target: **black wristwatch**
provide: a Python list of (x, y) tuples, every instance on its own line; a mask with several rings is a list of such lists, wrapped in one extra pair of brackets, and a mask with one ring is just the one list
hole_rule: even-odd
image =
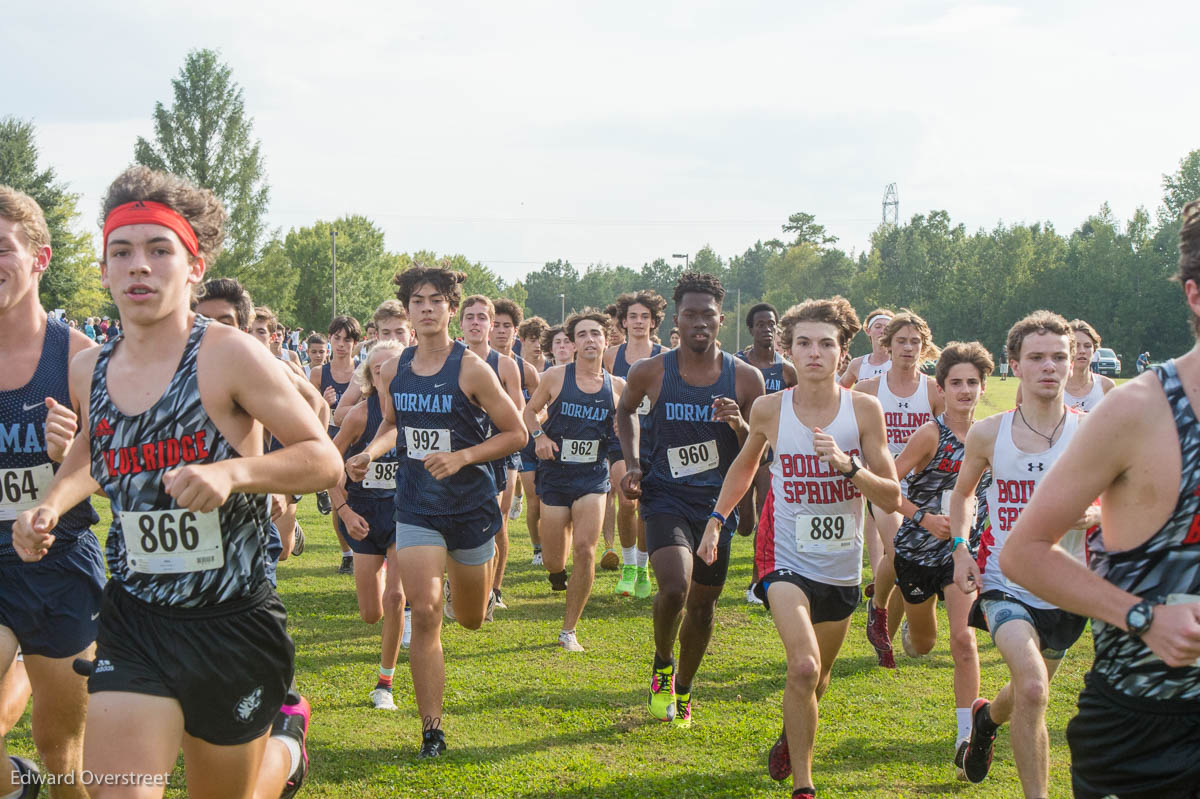
[(843, 473), (843, 476), (848, 479), (852, 479), (855, 474), (860, 470), (861, 466), (852, 454), (850, 457), (851, 467), (849, 471)]
[(926, 514), (926, 509), (920, 508), (911, 516), (911, 521), (915, 524), (919, 525)]
[(1140, 637), (1149, 630), (1153, 622), (1154, 603), (1149, 600), (1142, 600), (1130, 608), (1126, 616), (1127, 629), (1130, 634)]

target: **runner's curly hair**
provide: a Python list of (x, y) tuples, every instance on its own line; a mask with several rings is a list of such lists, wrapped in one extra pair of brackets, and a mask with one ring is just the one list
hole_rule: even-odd
[(541, 343), (543, 356), (552, 361), (554, 360), (553, 351), (553, 342), (556, 336), (560, 333), (565, 333), (563, 325), (556, 325), (549, 328), (543, 333)]
[(109, 214), (120, 205), (141, 200), (157, 202), (168, 206), (181, 215), (191, 226), (196, 234), (199, 245), (199, 255), (207, 259), (213, 259), (222, 249), (227, 214), (221, 202), (211, 190), (197, 187), (189, 181), (176, 175), (151, 169), (145, 166), (133, 166), (121, 173), (110, 185), (103, 200), (99, 224), (102, 229)]
[(370, 361), (380, 353), (391, 353), (388, 360), (399, 355), (403, 351), (404, 347), (398, 340), (379, 341), (373, 346), (368, 354), (356, 367), (353, 374), (353, 381), (359, 386), (362, 397), (368, 397), (375, 393), (377, 389), (374, 383), (375, 377), (370, 366)]
[(838, 329), (839, 343), (843, 351), (847, 350), (851, 341), (861, 328), (861, 324), (853, 307), (844, 297), (837, 295), (828, 299), (809, 299), (788, 309), (780, 320), (781, 340), (787, 350), (792, 347), (794, 328), (798, 323), (811, 321), (829, 324)]
[(1076, 345), (1069, 324), (1065, 318), (1060, 315), (1047, 310), (1037, 310), (1017, 322), (1011, 327), (1006, 340), (1006, 354), (1010, 361), (1019, 361), (1024, 338), (1030, 335), (1049, 333), (1056, 335), (1062, 335), (1068, 338), (1070, 356), (1074, 356)]
[(761, 302), (752, 306), (747, 312), (745, 319), (746, 328), (752, 331), (754, 324), (754, 318), (758, 313), (769, 312), (778, 320), (778, 311), (772, 304), (765, 302)]
[(499, 315), (506, 315), (510, 317), (514, 326), (518, 328), (521, 324), (523, 319), (523, 311), (519, 305), (511, 299), (505, 298), (499, 298), (494, 301), (494, 308), (493, 319)]
[(673, 300), (677, 307), (683, 296), (689, 293), (705, 293), (714, 297), (718, 304), (722, 302), (725, 295), (725, 290), (719, 278), (711, 274), (692, 271), (688, 271), (681, 275), (675, 287), (673, 294)]
[(427, 284), (432, 286), (448, 300), (452, 314), (457, 312), (462, 300), (462, 285), (468, 277), (464, 272), (438, 267), (414, 266), (396, 275), (393, 282), (398, 287), (397, 297), (407, 310), (412, 292), (419, 286)]
[(31, 250), (38, 250), (51, 244), (50, 232), (42, 209), (38, 203), (27, 194), (8, 186), (0, 185), (0, 217), (19, 225)]
[(935, 377), (937, 384), (945, 390), (945, 382), (952, 367), (962, 363), (969, 363), (979, 370), (981, 382), (985, 384), (988, 376), (993, 372), (995, 364), (988, 350), (978, 341), (966, 342), (952, 341), (942, 350), (937, 362)]
[(575, 312), (567, 318), (564, 328), (569, 339), (574, 343), (577, 324), (584, 321), (594, 321), (600, 324), (605, 336), (606, 340), (611, 336), (611, 319), (606, 313), (594, 308), (585, 308)]
[(534, 316), (527, 319), (518, 326), (518, 335), (520, 339), (527, 340), (536, 338), (540, 342), (546, 330), (549, 329), (549, 325), (545, 319), (539, 316)]
[[(1191, 280), (1200, 283), (1200, 200), (1194, 200), (1183, 208), (1179, 247), (1180, 255), (1178, 272), (1173, 279), (1182, 285)], [(1195, 333), (1200, 337), (1200, 317), (1193, 315), (1192, 324)]]
[(922, 350), (919, 357), (920, 360), (932, 360), (938, 358), (940, 351), (934, 343), (931, 330), (927, 322), (920, 316), (908, 309), (901, 309), (891, 320), (885, 329), (880, 341), (884, 347), (890, 349), (893, 338), (903, 327), (913, 327), (922, 338)]
[(237, 279), (226, 277), (207, 280), (194, 288), (192, 306), (193, 310), (198, 303), (210, 300), (217, 300), (227, 302), (233, 307), (238, 328), (244, 331), (249, 329), (254, 311), (253, 303), (250, 295)]
[(1081, 333), (1087, 335), (1092, 341), (1095, 349), (1101, 346), (1101, 336), (1091, 324), (1081, 319), (1074, 319), (1068, 323), (1074, 335)]
[(652, 328), (657, 328), (662, 322), (665, 317), (666, 307), (666, 300), (656, 292), (649, 290), (642, 290), (635, 292), (622, 293), (615, 302), (616, 318), (619, 325), (624, 328), (629, 309), (632, 305), (639, 304), (648, 309), (651, 315)]

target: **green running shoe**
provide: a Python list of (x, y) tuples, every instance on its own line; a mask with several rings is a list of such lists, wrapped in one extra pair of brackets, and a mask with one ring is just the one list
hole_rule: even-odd
[(637, 578), (637, 567), (633, 565), (623, 565), (621, 577), (618, 582), (615, 589), (616, 594), (624, 596), (634, 596), (635, 586)]
[(634, 590), (634, 597), (641, 599), (648, 598), (652, 592), (652, 588), (650, 580), (648, 567), (636, 567), (636, 584)]
[(674, 694), (674, 663), (663, 669), (652, 670), (652, 678), (649, 695), (649, 708), (651, 715), (662, 721), (672, 721), (676, 714), (676, 702)]
[(690, 693), (683, 695), (676, 695), (675, 699), (676, 711), (674, 719), (672, 721), (672, 726), (680, 728), (690, 728), (692, 722), (692, 718), (690, 704)]

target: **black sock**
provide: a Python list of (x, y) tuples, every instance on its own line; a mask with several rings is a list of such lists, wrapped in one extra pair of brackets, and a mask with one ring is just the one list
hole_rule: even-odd
[(536, 554), (540, 554), (542, 551), (542, 547), (538, 546), (534, 546), (532, 551)]
[(501, 589), (497, 588), (493, 588), (493, 594), (498, 602), (501, 598)]
[(999, 726), (992, 719), (990, 715), (990, 705), (984, 705), (975, 716), (974, 723), (979, 726), (982, 733), (989, 734), (994, 734)]
[(558, 572), (548, 574), (548, 579), (553, 590), (558, 591), (564, 591), (567, 587), (567, 573), (565, 569)]
[(655, 653), (653, 667), (655, 671), (658, 671), (669, 668), (673, 668), (674, 664), (673, 658), (671, 659), (664, 660), (659, 657), (657, 653)]
[(690, 695), (690, 685), (680, 685), (677, 681), (675, 688), (675, 692), (676, 696)]

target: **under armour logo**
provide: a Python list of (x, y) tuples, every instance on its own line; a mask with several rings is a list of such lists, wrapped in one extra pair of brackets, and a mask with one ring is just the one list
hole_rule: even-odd
[(897, 407), (901, 409), (908, 409), (909, 407), (909, 403), (905, 401), (906, 402), (899, 402), (897, 403)]
[(1035, 463), (1031, 462), (1026, 464), (1029, 472), (1034, 472), (1036, 466), (1036, 471), (1040, 472), (1044, 471), (1044, 462), (1039, 462)]

